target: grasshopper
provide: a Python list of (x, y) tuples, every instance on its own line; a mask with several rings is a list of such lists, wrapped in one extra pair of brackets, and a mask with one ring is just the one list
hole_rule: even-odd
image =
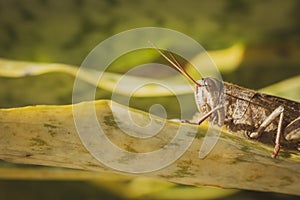
[(179, 63), (173, 54), (169, 50), (170, 58), (162, 52), (159, 48), (152, 44), (157, 51), (170, 63), (173, 68), (177, 70), (195, 84), (195, 98), (198, 110), (200, 113), (201, 117), (196, 123), (185, 120), (180, 121), (200, 125), (206, 119), (220, 126), (224, 125), (230, 133), (235, 133), (239, 136), (249, 139), (254, 139), (266, 144), (274, 145), (274, 149), (271, 157), (275, 159), (279, 152), (281, 147), (287, 149), (300, 151), (300, 103), (298, 102), (262, 93), (212, 78), (208, 77), (197, 81), (191, 77)]

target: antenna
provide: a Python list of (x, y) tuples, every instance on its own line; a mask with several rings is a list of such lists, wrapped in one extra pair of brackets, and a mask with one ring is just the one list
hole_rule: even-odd
[(193, 79), (179, 63), (172, 52), (169, 50), (167, 50), (171, 57), (171, 59), (164, 54), (155, 44), (150, 41), (149, 42), (158, 52), (159, 53), (170, 63), (173, 68), (177, 70), (191, 81), (195, 84), (201, 87), (204, 86), (199, 83), (194, 80), (196, 79)]

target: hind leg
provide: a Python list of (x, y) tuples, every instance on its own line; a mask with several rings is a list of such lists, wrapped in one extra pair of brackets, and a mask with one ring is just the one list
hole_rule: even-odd
[(295, 143), (299, 144), (298, 145), (298, 150), (300, 150), (300, 116), (294, 120), (287, 125), (284, 131), (284, 137), (287, 141)]
[(272, 158), (274, 158), (277, 156), (280, 149), (280, 140), (282, 132), (282, 125), (283, 121), (284, 109), (282, 106), (280, 106), (272, 112), (264, 121), (257, 130), (257, 131), (250, 134), (250, 138), (256, 138), (260, 137), (264, 130), (275, 120), (279, 117), (279, 121), (278, 124), (274, 150), (272, 154)]

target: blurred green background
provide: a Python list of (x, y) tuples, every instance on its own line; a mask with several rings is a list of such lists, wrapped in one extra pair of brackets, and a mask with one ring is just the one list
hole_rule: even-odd
[[(242, 0), (234, 0), (222, 1), (216, 0), (206, 1), (188, 0), (184, 1), (170, 0), (147, 0), (143, 1), (133, 0), (128, 1), (112, 0), (65, 0), (61, 1), (49, 0), (0, 0), (0, 57), (15, 60), (70, 64), (79, 66), (90, 51), (100, 42), (115, 34), (129, 29), (148, 26), (153, 26), (169, 28), (184, 33), (198, 41), (205, 49), (210, 51), (224, 49), (236, 44), (241, 44), (245, 46), (245, 51), (243, 60), (238, 67), (231, 71), (224, 71), (222, 75), (224, 80), (247, 87), (258, 89), (280, 81), (300, 74), (300, 1), (294, 0), (271, 0), (267, 1), (255, 0), (250, 1)], [(27, 77), (22, 79), (0, 78), (0, 107), (10, 107), (37, 104), (67, 104), (71, 102), (72, 82), (74, 77), (64, 74), (49, 74), (36, 77)], [(114, 190), (108, 190), (104, 183), (98, 184), (92, 184), (86, 181), (16, 181), (0, 180), (0, 199), (70, 199), (121, 199), (127, 196)], [(210, 198), (227, 199), (297, 199), (291, 196), (247, 191), (240, 191), (221, 197), (217, 195)], [(128, 180), (121, 187), (129, 186), (135, 180)], [(142, 196), (138, 198), (154, 198), (150, 193)], [(191, 188), (186, 186), (172, 185), (173, 188)], [(35, 94), (40, 95), (41, 99), (31, 97)], [(211, 193), (223, 192), (222, 190), (216, 190)], [(53, 93), (48, 94), (50, 87)]]

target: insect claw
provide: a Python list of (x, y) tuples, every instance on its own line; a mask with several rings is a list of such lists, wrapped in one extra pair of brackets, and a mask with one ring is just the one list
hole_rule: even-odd
[(259, 137), (260, 136), (258, 132), (252, 132), (249, 136), (250, 138), (255, 139)]
[(175, 119), (170, 119), (170, 121), (175, 122), (183, 123), (194, 124), (198, 124), (191, 121), (187, 120)]
[(272, 158), (276, 158), (276, 157), (278, 154), (280, 150), (280, 145), (278, 144), (279, 145), (276, 144), (274, 148), (274, 150), (272, 154)]

